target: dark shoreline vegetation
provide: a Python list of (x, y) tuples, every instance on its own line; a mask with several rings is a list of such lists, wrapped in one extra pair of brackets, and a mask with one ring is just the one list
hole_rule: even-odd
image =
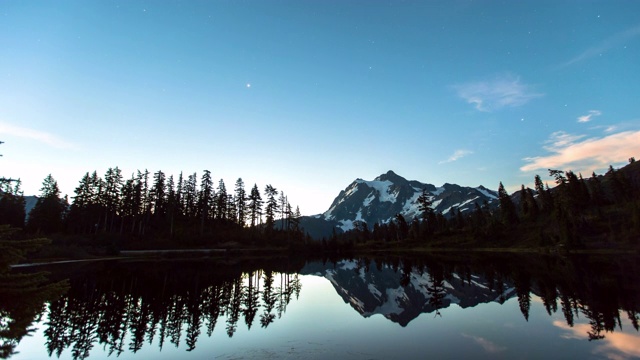
[(400, 214), (386, 224), (357, 222), (354, 229), (343, 233), (335, 229), (330, 238), (312, 239), (300, 225), (300, 211), (292, 207), (284, 193), (267, 184), (262, 194), (255, 184), (247, 194), (243, 180), (237, 179), (233, 192), (228, 192), (222, 179), (215, 189), (210, 171), (205, 170), (198, 181), (197, 173), (184, 177), (181, 173), (177, 180), (159, 171), (153, 174), (139, 171), (126, 181), (117, 167), (108, 169), (103, 179), (95, 172), (83, 175), (71, 201), (61, 195), (57, 183), (50, 174), (44, 181), (40, 196), (27, 218), (19, 181), (3, 179), (0, 202), (0, 222), (22, 230), (12, 232), (10, 239), (26, 239), (34, 237), (48, 237), (52, 242), (30, 255), (31, 259), (75, 259), (118, 255), (121, 250), (223, 249), (236, 254), (247, 251), (299, 253), (303, 254), (431, 251), (438, 250), (581, 251), (638, 251), (640, 243), (640, 164), (630, 157), (628, 165), (616, 170), (612, 167), (603, 175), (592, 174), (587, 180), (571, 171), (549, 170), (557, 185), (550, 190), (536, 174), (535, 189), (525, 188), (509, 196), (501, 183), (498, 190), (498, 207), (475, 203), (475, 211), (469, 214), (454, 210), (449, 217), (433, 211), (427, 190), (417, 199), (422, 213), (419, 218), (406, 219)]

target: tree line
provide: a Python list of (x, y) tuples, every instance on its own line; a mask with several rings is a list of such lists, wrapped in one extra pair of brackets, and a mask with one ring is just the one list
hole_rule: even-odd
[(185, 245), (201, 245), (214, 243), (219, 240), (247, 243), (266, 242), (276, 245), (303, 240), (303, 234), (298, 222), (301, 216), (298, 206), (294, 210), (286, 195), (269, 184), (262, 193), (255, 183), (248, 192), (242, 179), (238, 178), (232, 190), (228, 190), (222, 178), (215, 186), (210, 170), (204, 170), (200, 177), (195, 173), (185, 176), (181, 172), (177, 179), (160, 171), (151, 174), (148, 170), (138, 171), (125, 180), (120, 169), (116, 167), (107, 170), (102, 178), (96, 171), (86, 173), (80, 180), (70, 201), (66, 196), (62, 197), (56, 180), (50, 174), (44, 179), (38, 201), (25, 219), (24, 210), (24, 197), (17, 182), (16, 186), (3, 188), (0, 203), (0, 223), (8, 223), (15, 227), (24, 227), (30, 233), (49, 235), (54, 234), (101, 236), (110, 239), (125, 239), (152, 244), (152, 240), (179, 243)]
[(476, 203), (473, 211), (464, 211), (457, 208), (452, 209), (448, 217), (431, 209), (433, 197), (425, 188), (417, 200), (421, 216), (407, 220), (402, 214), (398, 214), (388, 222), (369, 224), (357, 221), (353, 229), (341, 234), (335, 231), (329, 239), (323, 239), (322, 247), (335, 251), (360, 246), (381, 246), (395, 244), (438, 246), (527, 246), (578, 248), (588, 246), (606, 247), (623, 246), (638, 246), (640, 230), (640, 164), (630, 157), (628, 166), (615, 170), (611, 165), (604, 175), (592, 174), (590, 178), (586, 179), (570, 170), (566, 171), (549, 169), (549, 174), (557, 185), (551, 189), (537, 174), (534, 178), (534, 189), (522, 185), (520, 190), (510, 196), (501, 182), (498, 188), (498, 199), (493, 202)]

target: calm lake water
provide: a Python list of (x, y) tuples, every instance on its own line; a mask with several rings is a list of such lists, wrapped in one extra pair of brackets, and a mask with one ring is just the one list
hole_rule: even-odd
[[(640, 262), (638, 257), (620, 256), (545, 256), (502, 254), (441, 254), (409, 258), (389, 257), (324, 260), (297, 260), (286, 258), (268, 260), (110, 261), (51, 266), (36, 269), (48, 271), (49, 299), (43, 299), (26, 290), (17, 291), (15, 299), (24, 294), (23, 301), (0, 305), (4, 314), (0, 335), (4, 354), (14, 359), (345, 359), (504, 358), (640, 359)], [(32, 273), (36, 268), (19, 270)], [(25, 328), (31, 333), (22, 337)]]

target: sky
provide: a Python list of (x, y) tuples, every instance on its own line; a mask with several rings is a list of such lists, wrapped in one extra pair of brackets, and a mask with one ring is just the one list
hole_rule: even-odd
[(552, 185), (547, 169), (573, 170), (586, 176), (624, 165), (630, 157), (640, 157), (640, 1), (366, 1), (362, 0), (146, 1), (5, 1), (0, 1), (0, 141), (0, 176), (20, 178), (25, 195), (38, 195), (44, 178), (50, 173), (71, 201), (81, 177), (88, 171), (103, 175), (109, 167), (120, 167), (126, 180), (137, 170), (186, 175), (210, 170), (216, 184), (221, 178), (230, 190), (238, 177), (243, 179), (248, 190), (255, 182), (262, 191), (268, 183), (287, 195), (290, 203), (306, 216), (326, 211), (334, 198), (356, 178), (370, 180), (390, 169), (403, 177), (439, 186), (448, 183), (497, 189), (501, 181), (510, 192), (531, 184), (536, 173)]

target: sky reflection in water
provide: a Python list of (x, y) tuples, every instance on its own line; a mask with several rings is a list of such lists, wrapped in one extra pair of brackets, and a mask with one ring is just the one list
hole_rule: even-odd
[[(249, 330), (241, 308), (232, 333), (229, 337), (229, 316), (234, 316), (229, 307), (223, 310), (210, 337), (207, 333), (207, 324), (203, 320), (194, 350), (187, 351), (187, 320), (193, 313), (182, 313), (181, 338), (177, 347), (166, 338), (160, 352), (158, 324), (150, 344), (151, 325), (147, 325), (144, 342), (135, 353), (131, 351), (133, 335), (131, 328), (123, 335), (124, 349), (117, 359), (172, 359), (177, 358), (204, 359), (309, 359), (470, 358), (591, 358), (628, 359), (640, 357), (640, 336), (625, 311), (620, 311), (614, 331), (603, 330), (596, 335), (601, 338), (590, 342), (588, 333), (593, 333), (593, 325), (585, 314), (596, 305), (573, 302), (573, 326), (569, 326), (561, 307), (562, 299), (558, 298), (556, 310), (548, 314), (542, 297), (531, 293), (527, 320), (523, 313), (523, 303), (507, 278), (504, 290), (506, 301), (502, 304), (496, 301), (500, 293), (488, 293), (495, 298), (489, 301), (482, 297), (487, 283), (486, 277), (474, 275), (463, 289), (476, 297), (476, 304), (460, 306), (455, 302), (462, 303), (455, 295), (463, 281), (451, 276), (444, 281), (447, 295), (437, 311), (421, 312), (404, 326), (379, 313), (389, 309), (388, 301), (401, 301), (391, 296), (399, 292), (404, 300), (421, 295), (411, 290), (426, 273), (412, 272), (410, 285), (401, 286), (402, 268), (395, 271), (385, 265), (381, 270), (372, 265), (368, 271), (340, 262), (336, 265), (308, 264), (302, 270), (311, 274), (302, 275), (272, 273), (275, 294), (287, 289), (286, 282), (299, 280), (301, 287), (298, 299), (292, 291), (288, 304), (276, 302), (272, 311), (273, 321), (264, 326), (261, 322), (265, 305), (262, 301)], [(39, 359), (48, 358), (44, 331), (48, 328), (49, 317), (47, 313), (37, 325), (37, 333), (20, 341), (15, 359)], [(358, 290), (357, 283), (363, 281), (365, 273), (377, 280), (367, 286), (370, 291), (375, 286), (381, 300), (376, 304), (362, 304), (367, 295)], [(93, 347), (88, 351), (91, 359), (116, 358), (116, 354), (108, 355), (108, 346), (99, 343), (94, 329)], [(245, 272), (237, 285), (246, 290), (250, 279), (261, 280), (253, 284), (263, 291), (266, 272), (255, 272), (252, 276)], [(60, 359), (73, 358), (72, 346), (67, 345), (61, 354)], [(619, 301), (635, 305), (635, 293), (630, 298)], [(413, 306), (407, 301), (398, 306), (401, 311), (412, 311), (401, 308)], [(395, 273), (396, 283), (384, 277)], [(362, 307), (376, 310), (362, 315)], [(345, 303), (345, 295), (352, 303)], [(600, 316), (601, 324), (607, 322)]]

